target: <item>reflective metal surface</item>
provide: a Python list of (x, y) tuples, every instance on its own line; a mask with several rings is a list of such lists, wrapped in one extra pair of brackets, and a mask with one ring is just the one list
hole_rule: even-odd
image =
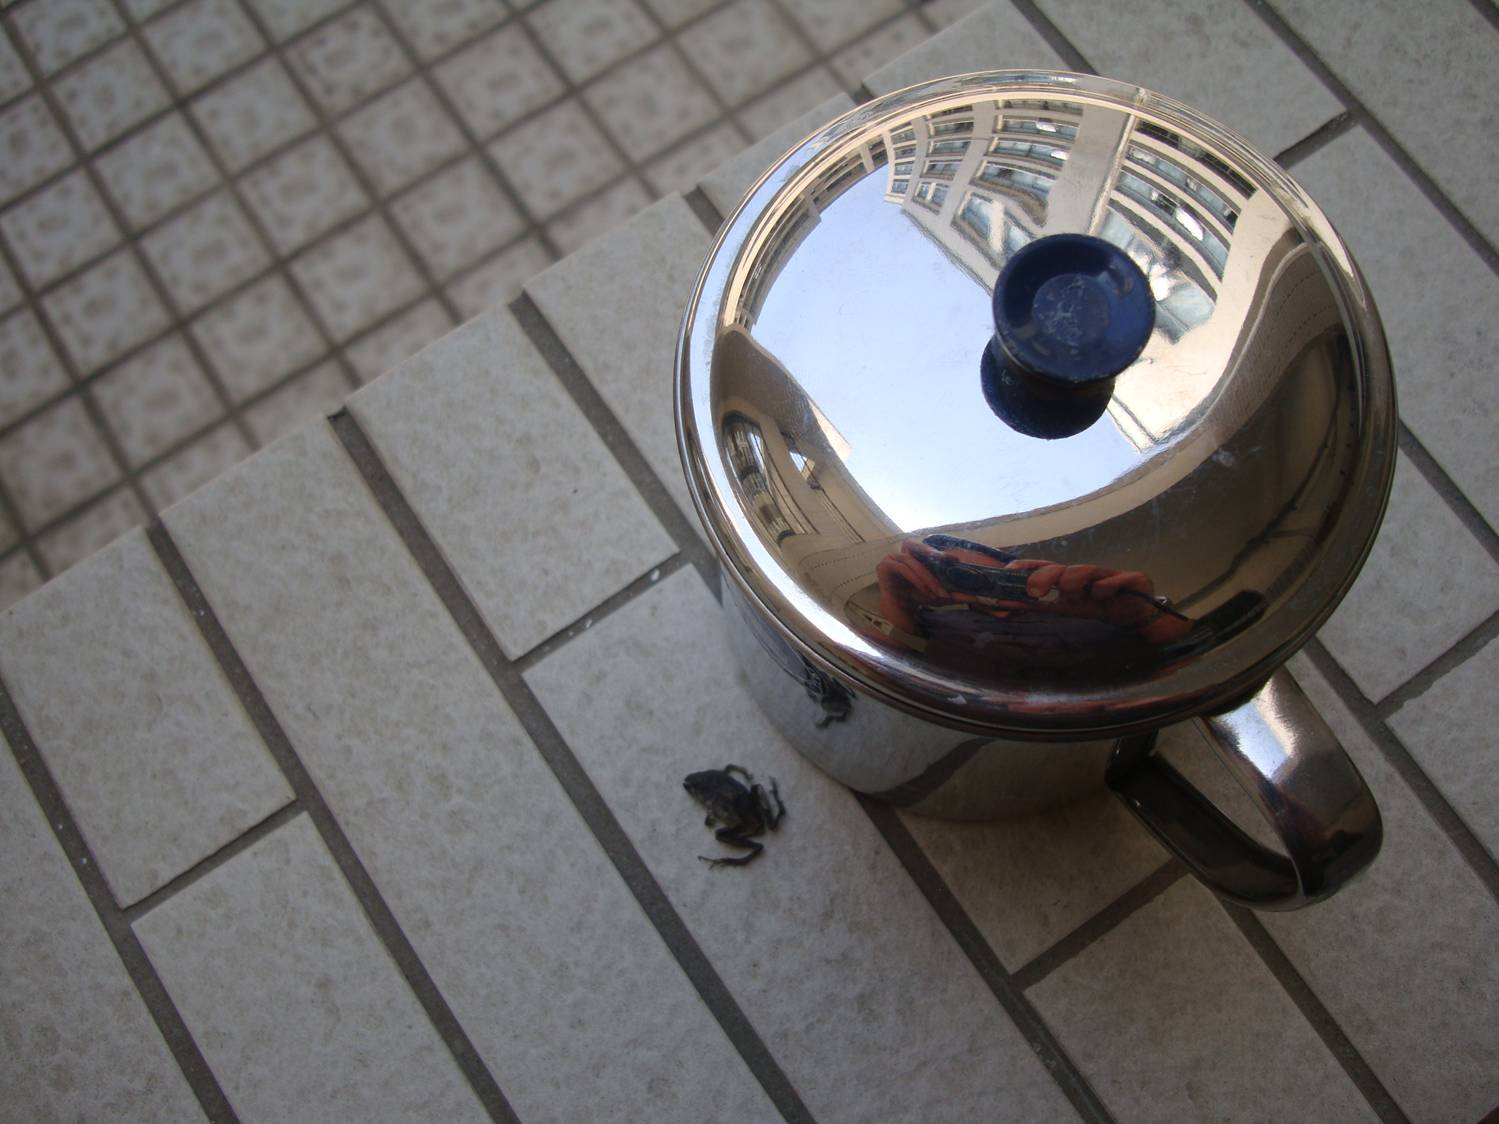
[[(794, 653), (832, 684), (965, 731), (1073, 741), (1136, 731), (1217, 708), (1251, 691), (1326, 618), (1351, 583), (1378, 526), (1394, 465), (1394, 407), (1387, 350), (1366, 290), (1339, 238), (1294, 182), (1227, 131), (1177, 103), (1134, 87), (1072, 74), (1007, 72), (942, 80), (867, 103), (804, 143), (763, 179), (722, 231), (684, 325), (678, 368), (679, 434), (694, 500), (731, 580)], [(1139, 359), (1119, 376), (1098, 419), (1065, 438), (1032, 437), (1001, 418), (986, 399), (981, 360), (993, 331), (989, 292), (1008, 258), (1034, 239), (1059, 232), (1089, 233), (1122, 248), (1146, 275), (1155, 301), (1155, 328)]]

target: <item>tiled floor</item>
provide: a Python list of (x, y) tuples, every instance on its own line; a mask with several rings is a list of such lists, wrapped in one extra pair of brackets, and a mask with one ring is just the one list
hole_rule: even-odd
[(855, 91), (862, 75), (958, 14), (901, 2), (813, 3), (770, 0), (327, 0), (17, 0), (4, 8), (0, 41), (0, 608), (481, 310), (514, 297), (521, 281), (667, 192), (690, 187), (711, 167), (837, 90)]
[[(106, 135), (134, 112), (163, 112), (162, 161), (195, 187), (168, 206), (111, 184), (107, 151), (82, 170), (23, 143), (45, 185), (3, 162), (14, 332), (47, 394), (17, 412), (0, 445), (8, 514), (102, 509), (120, 527), (159, 504), (164, 514), (0, 615), (0, 1011), (0, 1118), (185, 1119), (1325, 1120), (1474, 1121), (1499, 1115), (1499, 787), (1492, 764), (1499, 588), (1492, 340), (1499, 317), (1499, 228), (1479, 184), (1493, 181), (1499, 17), (1484, 0), (1438, 0), (1413, 27), (1403, 4), (1209, 0), (1187, 12), (1172, 0), (995, 0), (978, 9), (778, 0), (537, 5), (509, 16), (472, 1), (337, 8), (260, 0), (126, 5), (30, 0), (4, 17), (27, 65), (0, 67), (4, 111), (40, 136), (51, 113), (103, 107), (62, 142)], [(1374, 867), (1331, 900), (1289, 915), (1227, 908), (1188, 878), (1110, 796), (1026, 820), (973, 825), (924, 819), (853, 798), (780, 739), (735, 679), (708, 557), (678, 471), (668, 389), (677, 321), (719, 218), (783, 145), (864, 95), (984, 65), (1095, 67), (1205, 106), (1273, 152), (1330, 212), (1366, 272), (1388, 328), (1401, 396), (1400, 462), (1386, 523), (1359, 583), (1291, 670), (1347, 748), (1379, 800), (1387, 838)], [(678, 778), (730, 755), (779, 778), (793, 810), (764, 860), (725, 879), (698, 862), (705, 831)], [(19, 588), (51, 557), (79, 559), (99, 540), (84, 520), (54, 518), (0, 561)], [(290, 90), (296, 137), (197, 101), (254, 74), (256, 107)], [(470, 241), (537, 250), (471, 288), (496, 305), (459, 329)], [(1163, 752), (1230, 807), (1233, 794), (1190, 725), (1163, 734)], [(384, 98), (439, 109), (409, 135), (379, 119)], [(185, 486), (279, 434), (275, 445), (170, 507)], [(131, 85), (133, 72), (193, 93), (187, 112)], [(316, 412), (443, 332), (327, 420)], [(221, 247), (208, 263), (161, 233), (163, 222)], [(26, 93), (34, 67), (60, 68), (53, 98)], [(269, 60), (246, 50), (244, 30), (289, 42)], [(628, 159), (636, 144), (693, 159)], [(1440, 103), (1447, 143), (1434, 144), (1429, 106)], [(139, 39), (157, 61), (130, 71)], [(572, 202), (546, 210), (554, 179)], [(205, 122), (242, 124), (224, 143)], [(412, 81), (412, 58), (441, 57)]]

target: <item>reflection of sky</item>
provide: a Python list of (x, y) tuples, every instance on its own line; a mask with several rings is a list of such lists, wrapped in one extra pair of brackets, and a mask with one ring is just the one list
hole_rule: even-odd
[[(784, 367), (848, 442), (847, 469), (871, 498), (905, 532), (1051, 506), (1100, 489), (1135, 465), (1140, 454), (1107, 414), (1084, 433), (1056, 442), (1017, 434), (989, 410), (980, 387), (979, 360), (992, 331), (989, 292), (948, 260), (939, 246), (883, 199), (883, 177), (869, 175), (833, 202), (771, 286), (752, 334)], [(904, 357), (911, 365), (899, 375), (891, 368)], [(858, 276), (847, 275), (850, 260), (861, 270)]]

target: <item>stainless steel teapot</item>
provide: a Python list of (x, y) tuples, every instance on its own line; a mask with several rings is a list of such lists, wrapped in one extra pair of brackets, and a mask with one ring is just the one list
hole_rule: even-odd
[[(1388, 350), (1370, 295), (1343, 241), (1297, 183), (1232, 132), (1173, 100), (1133, 86), (1073, 73), (1003, 71), (939, 79), (865, 103), (803, 141), (762, 178), (723, 226), (684, 319), (676, 372), (678, 436), (692, 497), (722, 567), (731, 638), (755, 698), (794, 746), (852, 788), (929, 815), (981, 818), (1033, 813), (1107, 784), (1201, 880), (1227, 899), (1258, 908), (1293, 909), (1329, 895), (1375, 858), (1382, 837), (1378, 809), (1351, 760), (1281, 666), (1327, 618), (1354, 580), (1380, 525), (1395, 465), (1395, 405)], [(1156, 730), (1193, 719), (1278, 833), (1283, 852), (1260, 846), (1152, 751)]]

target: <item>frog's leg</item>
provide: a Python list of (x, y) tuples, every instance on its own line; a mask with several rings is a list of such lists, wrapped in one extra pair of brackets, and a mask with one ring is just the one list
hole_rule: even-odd
[(707, 862), (713, 867), (721, 865), (743, 866), (752, 861), (764, 850), (763, 845), (740, 834), (735, 829), (723, 828), (715, 832), (715, 838), (722, 843), (748, 849), (750, 853), (742, 856), (711, 858), (699, 855), (700, 860)]
[(743, 776), (747, 785), (753, 784), (753, 775), (747, 770), (740, 766), (733, 764), (727, 764), (722, 771), (727, 775), (731, 776), (736, 772)]

